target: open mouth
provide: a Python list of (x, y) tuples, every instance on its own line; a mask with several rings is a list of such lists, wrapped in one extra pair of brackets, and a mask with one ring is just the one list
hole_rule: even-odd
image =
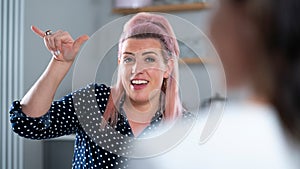
[(131, 84), (134, 90), (140, 90), (145, 88), (149, 82), (150, 81), (145, 80), (141, 80), (133, 79), (135, 80), (131, 80)]
[(145, 85), (149, 83), (149, 81), (145, 80), (131, 80), (131, 84), (134, 85)]

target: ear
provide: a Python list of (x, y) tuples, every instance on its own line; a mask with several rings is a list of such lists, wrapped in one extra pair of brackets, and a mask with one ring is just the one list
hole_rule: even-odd
[(173, 70), (174, 66), (174, 60), (173, 59), (169, 59), (167, 64), (166, 65), (166, 69), (164, 73), (164, 78), (168, 78)]

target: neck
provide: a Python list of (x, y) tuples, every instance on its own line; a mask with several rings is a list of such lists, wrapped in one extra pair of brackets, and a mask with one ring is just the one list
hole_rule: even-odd
[(123, 108), (129, 121), (133, 121), (137, 123), (149, 123), (154, 115), (157, 111), (159, 108), (159, 98), (157, 99), (152, 99), (151, 101), (143, 102), (144, 103), (139, 102), (135, 102), (133, 101), (129, 98), (125, 98), (124, 105), (123, 103)]

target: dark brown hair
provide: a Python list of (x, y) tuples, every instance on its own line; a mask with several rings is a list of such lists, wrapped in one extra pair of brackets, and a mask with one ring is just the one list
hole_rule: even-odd
[(270, 99), (272, 103), (278, 111), (283, 125), (294, 136), (300, 139), (300, 62), (300, 19), (299, 21), (300, 13), (300, 0), (224, 0), (226, 5), (230, 5), (235, 8), (243, 9), (249, 19), (255, 24), (260, 36), (263, 46), (264, 54), (263, 56), (269, 65), (267, 65), (271, 72), (273, 92), (270, 96)]

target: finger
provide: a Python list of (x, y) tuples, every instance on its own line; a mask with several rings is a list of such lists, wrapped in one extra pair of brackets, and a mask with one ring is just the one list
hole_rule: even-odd
[(55, 45), (54, 38), (49, 36), (47, 36), (43, 39), (46, 41), (46, 44), (49, 50), (54, 52), (55, 50), (56, 52), (56, 46)]
[(75, 51), (78, 51), (82, 44), (89, 39), (89, 36), (87, 35), (83, 35), (81, 36), (74, 41), (73, 47)]
[(68, 32), (64, 31), (61, 31), (60, 34), (59, 39), (57, 39), (57, 41), (56, 48), (61, 51), (63, 47), (63, 45), (66, 45), (72, 47), (74, 42), (73, 38), (71, 36)]
[(53, 49), (51, 45), (50, 44), (50, 39), (46, 37), (44, 39), (44, 43), (48, 50), (52, 53), (53, 51)]
[(62, 44), (64, 40), (64, 39), (68, 39), (68, 36), (64, 35), (66, 34), (60, 30), (56, 32), (51, 35), (46, 36), (44, 39), (46, 39), (48, 43), (48, 48), (52, 51), (53, 51), (55, 55), (59, 55), (59, 54), (62, 50)]
[(61, 52), (62, 51), (62, 47), (63, 39), (66, 38), (65, 35), (66, 34), (62, 31), (61, 30), (57, 31), (55, 34), (54, 32), (53, 40), (54, 38), (55, 52), (59, 52), (57, 51)]
[(63, 31), (59, 30), (60, 31), (55, 32), (52, 36), (51, 38), (53, 43), (54, 47), (53, 46), (54, 54), (57, 56), (59, 56), (64, 53), (63, 45), (64, 46), (70, 46), (68, 45), (72, 44), (72, 46), (74, 41), (68, 32)]
[(57, 38), (54, 39), (55, 45), (55, 52), (61, 51), (62, 49), (62, 43), (61, 39)]
[(40, 29), (37, 27), (32, 25), (31, 28), (32, 31), (39, 36), (39, 37), (44, 38), (45, 32)]

